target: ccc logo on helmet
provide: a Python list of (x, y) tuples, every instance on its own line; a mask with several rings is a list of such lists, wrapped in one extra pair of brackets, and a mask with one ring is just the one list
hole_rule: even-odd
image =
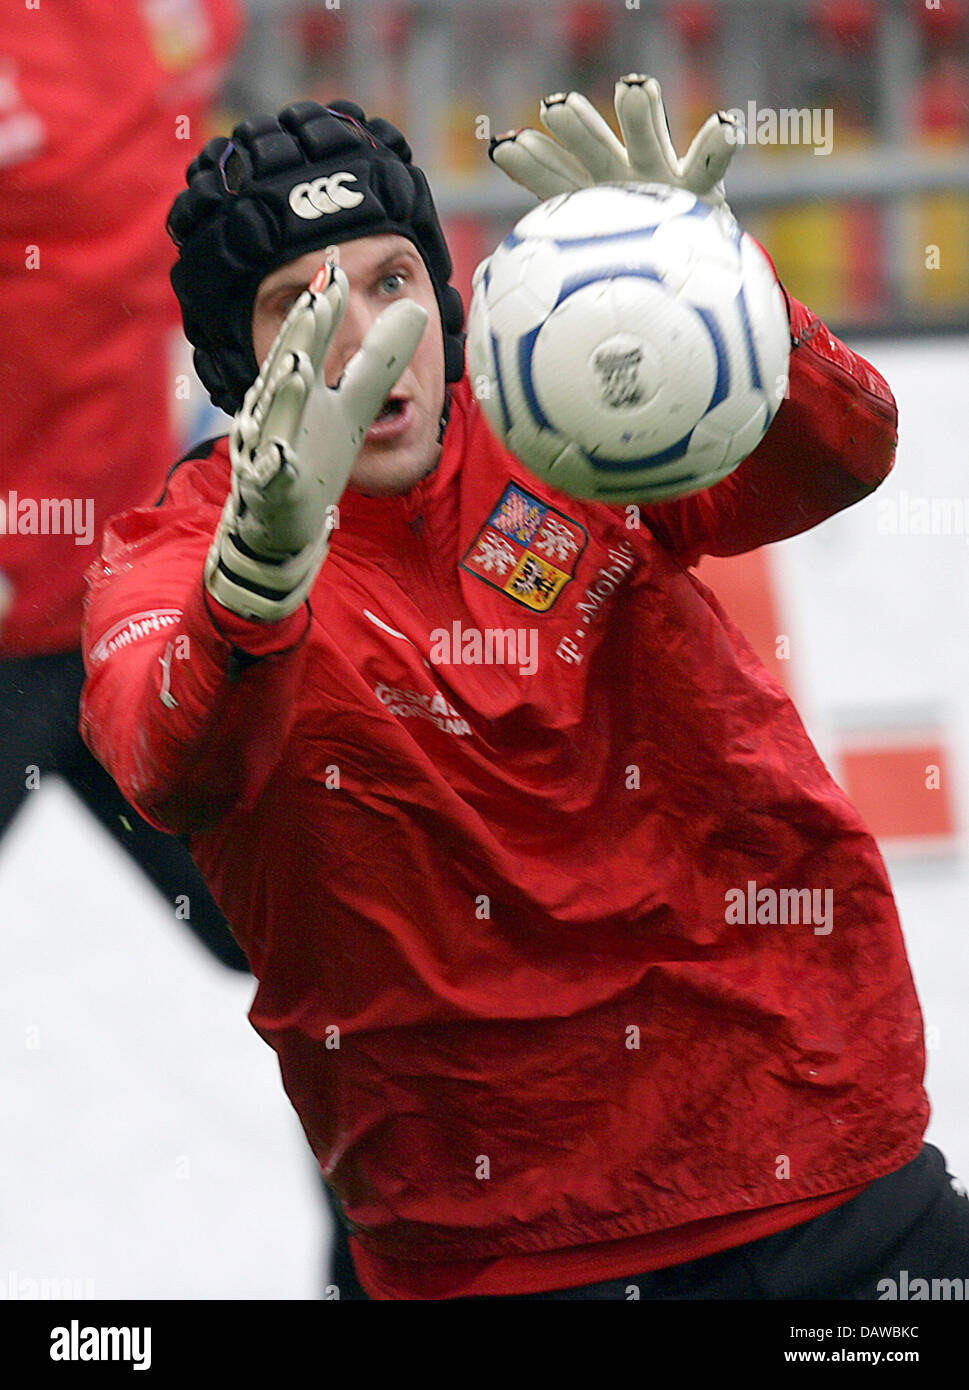
[(351, 190), (343, 185), (356, 181), (356, 176), (345, 170), (328, 176), (295, 185), (289, 195), (289, 205), (297, 216), (309, 220), (357, 206), (364, 199), (364, 194), (358, 190)]

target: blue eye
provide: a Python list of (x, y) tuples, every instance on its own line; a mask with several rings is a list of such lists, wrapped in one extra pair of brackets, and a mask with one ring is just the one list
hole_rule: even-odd
[(381, 286), (390, 293), (394, 293), (398, 292), (406, 282), (406, 277), (403, 272), (395, 271), (384, 276), (381, 282)]

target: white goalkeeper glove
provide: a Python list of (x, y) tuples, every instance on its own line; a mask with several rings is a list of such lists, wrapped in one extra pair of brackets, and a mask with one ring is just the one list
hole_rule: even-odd
[(347, 303), (349, 287), (344, 271), (328, 263), (294, 305), (234, 420), (231, 439), (232, 486), (204, 569), (207, 590), (220, 604), (243, 617), (265, 621), (289, 616), (307, 598), (328, 552), (335, 511), (369, 427), (415, 351), (427, 320), (427, 311), (408, 299), (389, 306), (372, 326), (335, 388), (326, 387), (324, 363)]
[(653, 78), (631, 73), (615, 83), (615, 109), (625, 145), (587, 99), (577, 92), (555, 93), (541, 101), (540, 118), (555, 140), (530, 127), (492, 139), (489, 155), (499, 168), (542, 200), (599, 183), (624, 182), (657, 183), (684, 189), (714, 206), (725, 206), (722, 178), (736, 149), (744, 140), (742, 124), (728, 112), (715, 113), (705, 123), (681, 160), (672, 145), (660, 84)]

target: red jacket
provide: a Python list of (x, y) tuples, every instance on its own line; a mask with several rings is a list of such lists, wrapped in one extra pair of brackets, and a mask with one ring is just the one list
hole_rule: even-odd
[[(130, 799), (158, 825), (185, 832), (260, 981), (250, 1019), (278, 1054), (284, 1083), (318, 1159), (353, 1222), (359, 1274), (375, 1297), (408, 1298), (555, 1288), (676, 1263), (805, 1220), (915, 1156), (927, 1121), (921, 1019), (886, 872), (871, 835), (817, 757), (790, 702), (690, 568), (701, 553), (733, 554), (802, 531), (867, 494), (892, 467), (897, 416), (882, 378), (795, 304), (791, 392), (763, 443), (733, 476), (701, 496), (635, 512), (574, 500), (536, 481), (494, 440), (465, 382), (458, 385), (440, 467), (404, 497), (344, 496), (334, 542), (307, 609), (277, 624), (248, 624), (203, 598), (201, 569), (230, 482), (226, 443), (175, 471), (164, 505), (116, 519), (91, 578), (83, 734)], [(801, 915), (777, 908), (793, 889), (803, 893)]]
[(31, 6), (12, 0), (0, 7), (0, 302), (3, 312), (0, 379), (0, 571), (13, 587), (13, 604), (0, 625), (0, 658), (78, 649), (85, 570), (97, 554), (104, 524), (115, 513), (157, 499), (174, 452), (173, 413), (182, 388), (174, 373), (178, 307), (167, 277), (175, 253), (164, 227), (168, 211), (184, 180), (184, 170), (204, 135), (204, 123), (242, 17), (236, 0), (187, 0), (161, 5), (143, 0), (63, 0)]

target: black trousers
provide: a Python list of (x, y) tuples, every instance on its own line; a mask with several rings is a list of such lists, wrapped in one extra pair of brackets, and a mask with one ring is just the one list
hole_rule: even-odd
[[(79, 701), (85, 673), (80, 652), (0, 661), (0, 839), (30, 794), (28, 783), (42, 780), (49, 775), (61, 776), (174, 909), (176, 899), (185, 898), (190, 916), (182, 921), (206, 950), (231, 969), (248, 972), (248, 963), (182, 839), (155, 830), (124, 799), (113, 780), (88, 750), (78, 731)], [(335, 1203), (330, 1203), (334, 1232), (325, 1284), (340, 1284), (342, 1297), (363, 1298), (353, 1270), (344, 1222)]]
[(190, 915), (183, 923), (209, 951), (228, 967), (245, 972), (249, 966), (183, 841), (152, 828), (125, 800), (112, 779), (88, 750), (78, 731), (78, 706), (84, 675), (80, 652), (0, 661), (0, 837), (30, 794), (30, 784), (44, 777), (56, 774), (66, 781), (116, 842), (128, 853), (174, 910), (177, 898), (185, 898)]
[[(653, 1300), (875, 1300), (915, 1296), (969, 1299), (969, 1198), (954, 1188), (942, 1154), (933, 1145), (924, 1145), (919, 1155), (901, 1169), (874, 1182), (854, 1200), (801, 1225), (712, 1256), (648, 1274), (556, 1291), (518, 1296), (528, 1300)], [(958, 1280), (961, 1294), (948, 1281)], [(914, 1285), (916, 1279), (928, 1281), (925, 1286)]]
[[(634, 1275), (593, 1284), (521, 1295), (470, 1296), (447, 1301), (758, 1301), (969, 1300), (969, 1196), (955, 1186), (940, 1150), (926, 1143), (916, 1158), (896, 1172), (874, 1181), (856, 1198), (801, 1225), (707, 1257), (643, 1275)], [(367, 1300), (356, 1278), (345, 1242), (340, 1251), (330, 1269), (329, 1281), (340, 1286), (340, 1299)], [(342, 1228), (342, 1215), (331, 1194), (330, 1199), (335, 1222)]]

